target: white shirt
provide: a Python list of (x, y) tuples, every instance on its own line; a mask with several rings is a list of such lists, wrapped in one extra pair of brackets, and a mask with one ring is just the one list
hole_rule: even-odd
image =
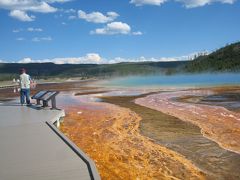
[(28, 74), (24, 73), (20, 75), (20, 88), (23, 89), (30, 89), (30, 76)]

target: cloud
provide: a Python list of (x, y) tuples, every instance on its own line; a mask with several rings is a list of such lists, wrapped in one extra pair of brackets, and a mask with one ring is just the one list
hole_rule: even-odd
[(69, 2), (74, 0), (45, 0), (46, 2), (51, 3), (64, 3)]
[(136, 5), (136, 6), (151, 5), (155, 5), (159, 6), (167, 0), (132, 0), (129, 2)]
[(34, 32), (41, 32), (44, 30), (41, 28), (36, 28), (30, 27), (26, 29), (21, 28), (17, 29), (13, 29), (12, 32), (14, 33), (18, 33), (23, 31)]
[(90, 61), (99, 62), (101, 61), (101, 58), (99, 54), (95, 53), (90, 53), (85, 56), (86, 60)]
[(18, 41), (24, 41), (26, 39), (22, 37), (19, 37), (15, 39)]
[(40, 60), (33, 60), (30, 58), (25, 58), (17, 62), (20, 63), (44, 63), (51, 62), (57, 64), (97, 64), (101, 63), (102, 59), (99, 54), (95, 53), (89, 53), (84, 56), (80, 57), (77, 57), (61, 58), (46, 59)]
[(212, 4), (218, 2), (224, 4), (232, 4), (237, 0), (176, 0), (176, 1), (181, 3), (185, 6), (184, 7), (188, 8), (192, 8), (201, 7), (203, 6)]
[(17, 19), (21, 21), (26, 21), (31, 22), (29, 21), (34, 21), (35, 17), (36, 16), (31, 15), (30, 17), (26, 12), (19, 10), (12, 10), (9, 14), (10, 16)]
[(29, 22), (29, 21), (33, 21), (35, 18), (36, 17), (32, 15), (28, 15), (28, 12), (47, 13), (52, 13), (57, 11), (58, 9), (52, 6), (51, 4), (54, 3), (62, 3), (71, 1), (69, 0), (0, 0), (0, 9), (5, 9), (10, 11), (9, 15), (19, 20)]
[(25, 58), (17, 62), (20, 63), (30, 63), (34, 62), (30, 59), (32, 58)]
[(62, 11), (65, 13), (76, 13), (76, 10), (74, 9), (66, 9)]
[(12, 32), (14, 33), (18, 33), (24, 30), (22, 29), (13, 29)]
[(54, 18), (58, 19), (56, 18), (62, 18), (64, 16), (61, 14), (55, 14), (54, 17)]
[(190, 61), (194, 59), (199, 56), (203, 55), (207, 55), (211, 53), (208, 51), (203, 51), (199, 52), (194, 52), (186, 55), (171, 57), (147, 57), (141, 56), (137, 58), (127, 58), (117, 57), (112, 59), (106, 60), (104, 61), (110, 64), (125, 62), (167, 62), (184, 61), (182, 60), (186, 61), (186, 60)]
[(32, 38), (33, 43), (34, 42), (47, 41), (52, 41), (52, 39), (49, 35), (48, 37), (36, 37)]
[(132, 35), (137, 35), (138, 36), (144, 34), (140, 31), (135, 31), (137, 32), (133, 32)]
[[(183, 4), (185, 8), (193, 8), (200, 7), (211, 4), (219, 2), (219, 3), (228, 4), (232, 4), (237, 1), (235, 0), (175, 0), (175, 2), (179, 2)], [(168, 0), (131, 0), (130, 3), (135, 4), (137, 6), (150, 5), (154, 5), (159, 6), (164, 3), (170, 1)]]
[(119, 15), (115, 12), (107, 12), (107, 14), (105, 15), (100, 12), (93, 12), (88, 14), (85, 12), (81, 10), (79, 10), (78, 13), (78, 17), (81, 19), (83, 19), (89, 22), (98, 23), (107, 23), (115, 20)]
[(150, 57), (152, 58), (147, 58), (143, 56), (142, 56), (138, 58), (131, 58), (133, 59), (127, 58), (117, 57), (109, 60), (108, 63), (111, 64), (119, 63), (124, 62), (168, 62), (172, 61), (185, 60), (181, 58), (183, 57), (164, 57), (158, 58)]
[[(10, 10), (15, 10), (28, 11), (44, 13), (56, 12), (57, 10), (57, 9), (48, 4), (46, 0), (38, 1), (40, 0), (0, 0), (0, 8)], [(51, 3), (50, 1), (49, 3)]]
[(13, 61), (0, 60), (0, 62), (5, 63), (49, 63), (49, 62), (57, 64), (111, 64), (125, 62), (169, 62), (173, 61), (192, 60), (196, 57), (202, 55), (207, 55), (211, 52), (207, 51), (203, 51), (201, 52), (191, 53), (187, 55), (172, 57), (158, 57), (160, 58), (152, 57), (147, 57), (141, 56), (137, 58), (126, 58), (118, 57), (109, 59), (101, 57), (98, 53), (89, 53), (84, 56), (78, 57), (74, 57), (58, 58), (48, 59), (34, 60), (28, 57), (15, 62)]
[(108, 23), (105, 27), (101, 28), (97, 28), (96, 30), (90, 32), (90, 34), (108, 35), (121, 34), (129, 34), (131, 32), (131, 28), (128, 24), (121, 22), (110, 22), (112, 23)]
[(69, 20), (76, 19), (77, 19), (77, 17), (73, 15), (72, 15), (68, 17)]
[(36, 28), (30, 27), (26, 29), (28, 30), (26, 31), (33, 32), (42, 32), (44, 30), (40, 28)]

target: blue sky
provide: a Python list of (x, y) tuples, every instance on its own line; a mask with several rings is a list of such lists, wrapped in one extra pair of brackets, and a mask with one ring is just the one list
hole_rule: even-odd
[(123, 61), (142, 61), (149, 60), (160, 61), (179, 60), (184, 59), (189, 55), (206, 50), (210, 52), (228, 43), (235, 42), (240, 40), (240, 2), (237, 0), (123, 0), (90, 0), (86, 1), (80, 0), (0, 0), (0, 61), (7, 62), (44, 62), (67, 63), (111, 63)]

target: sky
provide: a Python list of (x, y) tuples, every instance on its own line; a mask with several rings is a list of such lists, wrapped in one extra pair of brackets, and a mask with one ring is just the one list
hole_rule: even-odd
[(18, 62), (22, 63), (41, 62), (53, 62), (58, 64), (69, 63), (73, 64), (88, 63), (114, 63), (126, 61), (169, 61), (184, 60), (199, 52), (211, 52), (230, 43), (236, 42), (240, 40), (240, 0), (110, 0), (30, 0), (0, 0), (0, 62)]

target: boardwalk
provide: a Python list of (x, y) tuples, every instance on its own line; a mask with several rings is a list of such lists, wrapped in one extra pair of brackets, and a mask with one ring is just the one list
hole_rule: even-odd
[(0, 89), (8, 88), (12, 88), (17, 87), (20, 85), (17, 83), (9, 83), (11, 84), (6, 85), (8, 84), (2, 85), (0, 83)]
[(77, 180), (100, 179), (94, 164), (87, 156), (63, 135), (53, 124), (53, 122), (59, 119), (64, 113), (63, 111), (55, 110), (37, 110), (33, 108), (24, 106), (20, 106), (16, 104), (5, 104), (0, 106), (0, 179), (4, 180)]

